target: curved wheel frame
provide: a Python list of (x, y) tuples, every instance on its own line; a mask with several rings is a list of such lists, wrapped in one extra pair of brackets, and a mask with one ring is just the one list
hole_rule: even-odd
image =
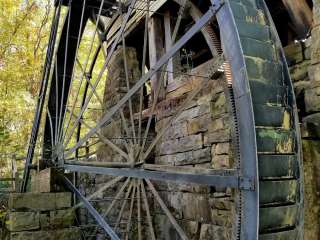
[[(84, 137), (80, 137), (80, 125), (78, 129), (77, 144), (63, 154), (58, 154), (63, 149), (62, 145), (56, 144), (64, 134), (62, 129), (66, 114), (66, 105), (70, 89), (70, 85), (76, 60), (77, 49), (87, 21), (92, 13), (82, 7), (86, 0), (81, 4), (68, 2), (69, 10), (60, 37), (60, 43), (57, 49), (56, 58), (52, 76), (44, 134), (44, 150), (43, 157), (48, 160), (48, 166), (57, 164), (62, 168), (69, 171), (111, 175), (121, 177), (129, 177), (145, 179), (152, 192), (153, 184), (147, 179), (159, 180), (169, 180), (202, 184), (213, 186), (231, 187), (237, 189), (235, 198), (239, 199), (238, 220), (239, 224), (236, 228), (235, 238), (244, 239), (258, 239), (259, 233), (259, 187), (258, 156), (256, 123), (247, 67), (241, 34), (235, 18), (238, 13), (233, 6), (234, 0), (212, 0), (211, 6), (207, 12), (197, 20), (194, 26), (167, 51), (147, 73), (141, 77), (125, 96), (101, 118), (96, 127), (90, 130)], [(215, 16), (220, 27), (220, 35), (224, 56), (230, 67), (236, 115), (238, 140), (237, 145), (238, 154), (236, 157), (239, 164), (235, 170), (229, 171), (211, 171), (208, 175), (199, 177), (199, 174), (188, 174), (172, 172), (153, 171), (133, 168), (129, 165), (117, 169), (106, 166), (93, 166), (64, 161), (66, 157), (74, 152), (101, 128), (111, 121), (114, 114), (119, 110), (121, 106), (127, 103), (135, 93), (139, 91), (143, 86), (190, 38), (204, 27)], [(51, 35), (46, 62), (46, 70), (43, 78), (43, 82), (29, 148), (23, 183), (21, 191), (25, 191), (27, 183), (42, 112), (45, 101), (45, 96), (50, 74), (50, 67), (53, 62), (53, 53), (56, 36), (56, 30), (60, 16), (60, 10), (62, 2), (58, 2)], [(97, 221), (112, 239), (119, 239), (110, 227), (68, 179), (65, 180), (70, 189), (77, 194)], [(122, 25), (114, 38), (107, 54), (104, 69), (108, 66), (113, 53), (117, 45), (122, 39), (125, 28), (135, 4), (135, 0), (132, 0), (127, 9)], [(295, 136), (297, 143), (296, 151), (299, 159), (301, 157), (295, 101), (289, 75), (282, 55), (290, 98), (290, 105), (293, 109), (294, 115), (293, 120), (295, 127)], [(111, 8), (115, 3), (94, 1), (91, 4), (96, 4), (97, 16), (101, 14), (102, 7)], [(88, 80), (81, 107), (86, 106), (87, 88), (91, 87)], [(300, 173), (300, 191), (302, 196), (302, 179)], [(267, 13), (264, 2), (259, 0), (265, 12)], [(55, 82), (62, 82), (63, 84), (57, 88)], [(96, 26), (103, 28), (97, 19)], [(183, 239), (187, 239), (181, 232), (179, 236)], [(177, 1), (180, 5), (184, 6), (184, 1)], [(299, 160), (299, 168), (302, 172), (301, 160)], [(81, 124), (81, 113), (77, 120)], [(268, 15), (268, 20), (272, 25), (272, 21)], [(70, 139), (71, 135), (63, 137)], [(279, 40), (275, 39), (279, 47)], [(276, 36), (275, 30), (271, 33)], [(92, 90), (90, 99), (94, 93)], [(303, 221), (299, 223), (301, 228)], [(257, 2), (252, 0), (246, 2), (253, 2)]]

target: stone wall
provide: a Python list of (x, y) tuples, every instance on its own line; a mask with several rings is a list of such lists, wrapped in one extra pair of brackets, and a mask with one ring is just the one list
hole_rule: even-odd
[(320, 69), (316, 59), (320, 60), (320, 55), (316, 53), (317, 50), (320, 46), (317, 46), (317, 40), (320, 32), (318, 28), (315, 28), (312, 33), (312, 38), (310, 38), (305, 41), (292, 44), (286, 47), (285, 50), (290, 71), (295, 90), (296, 95), (301, 126), (302, 143), (303, 147), (305, 195), (305, 239), (320, 239), (320, 214), (319, 210), (320, 204), (319, 192), (320, 188), (320, 133), (320, 90), (320, 77), (319, 79)]
[[(192, 168), (209, 169), (223, 169), (228, 168), (232, 165), (231, 130), (230, 108), (228, 104), (228, 90), (225, 80), (222, 76), (219, 80), (210, 80), (188, 106), (184, 110), (168, 129), (156, 147), (155, 156), (155, 164), (178, 166), (187, 166)], [(230, 189), (210, 188), (198, 185), (178, 184), (167, 182), (158, 182), (157, 188), (161, 196), (173, 213), (180, 221), (182, 226), (191, 239), (231, 239), (233, 214), (232, 194)], [(158, 134), (181, 105), (183, 105), (186, 97), (193, 90), (197, 88), (199, 84), (203, 84), (204, 79), (198, 77), (210, 72), (213, 62), (211, 60), (193, 69), (186, 75), (182, 74), (174, 79), (173, 83), (167, 86), (166, 99), (159, 103), (159, 108), (157, 112), (155, 129)], [(160, 209), (155, 201), (155, 207), (156, 216), (159, 221), (158, 228), (160, 239), (175, 239), (175, 231), (165, 215), (156, 209)]]
[(76, 240), (80, 239), (80, 230), (78, 227), (74, 227), (75, 216), (75, 212), (73, 208), (71, 208), (71, 193), (66, 192), (52, 193), (36, 193), (30, 192), (28, 193), (13, 193), (9, 195), (8, 206), (8, 210), (6, 214), (6, 220), (1, 239), (6, 240), (36, 240), (41, 239), (54, 240), (58, 239), (65, 240)]

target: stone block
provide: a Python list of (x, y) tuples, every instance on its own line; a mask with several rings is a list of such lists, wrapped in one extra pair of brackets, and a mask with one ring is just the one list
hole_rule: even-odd
[(8, 218), (6, 222), (6, 227), (9, 231), (14, 232), (18, 231), (35, 230), (40, 228), (39, 217), (39, 213), (37, 212), (9, 212), (8, 214)]
[(210, 115), (211, 114), (207, 114), (191, 119), (187, 121), (187, 131), (189, 135), (196, 134), (200, 132), (204, 132), (208, 130), (208, 128), (209, 124), (213, 121)]
[(75, 217), (75, 212), (73, 208), (69, 208), (71, 209), (52, 211), (50, 211), (50, 225), (56, 227), (68, 227), (73, 225)]
[[(169, 127), (167, 129), (163, 135), (162, 137), (162, 141), (164, 141), (172, 139), (176, 139), (184, 137), (188, 135), (188, 134), (190, 135), (187, 130), (187, 122), (176, 122), (178, 123), (174, 123)], [(158, 129), (159, 133), (162, 129)]]
[(215, 209), (212, 209), (211, 212), (211, 220), (213, 224), (218, 226), (230, 228), (232, 227), (232, 220), (233, 220), (231, 211)]
[(309, 65), (308, 70), (308, 76), (312, 85), (312, 87), (320, 86), (320, 78), (319, 74), (320, 70), (320, 64), (315, 64), (317, 65)]
[(179, 166), (180, 165), (186, 165), (203, 163), (211, 161), (210, 148), (205, 148), (203, 149), (202, 149), (191, 151), (181, 153), (177, 153), (169, 155), (157, 156), (155, 162), (159, 164), (164, 164), (175, 165)]
[(302, 43), (298, 42), (299, 43), (294, 43), (289, 45), (284, 48), (285, 53), (288, 64), (288, 65), (292, 66), (293, 65), (301, 62), (304, 60), (303, 51)]
[(311, 85), (313, 88), (305, 90), (305, 100), (306, 112), (311, 113), (320, 111), (320, 87), (315, 88)]
[[(177, 192), (185, 192), (196, 193), (207, 194), (211, 191), (210, 190), (208, 186), (194, 184), (192, 183), (181, 183), (165, 181), (154, 182), (154, 184), (155, 186), (158, 191)], [(210, 164), (209, 167), (211, 167)]]
[[(320, 189), (320, 160), (320, 141), (312, 140), (305, 140), (305, 138), (302, 142), (303, 148), (303, 152), (304, 162), (308, 165), (312, 164), (312, 169), (314, 173), (313, 178), (314, 176), (313, 182), (314, 180), (313, 185), (315, 181), (316, 183), (316, 187), (318, 192)], [(307, 176), (307, 178), (311, 178), (311, 176)]]
[(311, 55), (311, 62), (312, 64), (316, 64), (319, 63), (320, 55), (320, 27), (318, 24), (318, 26), (313, 28), (311, 33), (312, 35)]
[(230, 162), (229, 155), (216, 155), (212, 157), (212, 166), (214, 169), (218, 169), (229, 168), (230, 166)]
[(183, 217), (190, 220), (201, 222), (206, 222), (210, 221), (211, 216), (210, 215), (210, 211), (208, 211), (209, 208), (208, 195), (195, 193), (183, 193), (182, 196), (182, 200), (181, 205), (182, 203), (182, 209)]
[[(296, 98), (298, 102), (298, 108), (300, 109), (304, 109), (305, 107), (304, 98), (305, 90), (310, 88), (311, 84), (309, 80), (307, 81), (299, 81), (294, 83), (294, 90), (296, 97)], [(299, 100), (299, 99), (301, 99), (300, 103)]]
[(72, 228), (67, 228), (63, 229), (46, 231), (32, 231), (34, 232), (29, 231), (15, 232), (10, 234), (10, 239), (13, 240), (64, 240), (77, 240), (81, 239), (81, 236), (80, 229), (76, 227), (70, 227)]
[(209, 146), (214, 143), (229, 142), (230, 140), (230, 130), (228, 129), (224, 129), (213, 132), (209, 132), (204, 134), (204, 146)]
[(47, 168), (34, 175), (32, 178), (31, 185), (31, 191), (33, 192), (44, 193), (55, 192), (61, 190), (61, 186), (60, 188), (58, 184), (57, 186), (58, 173), (59, 174), (57, 169), (53, 168)]
[(211, 198), (210, 197), (209, 202), (211, 209), (226, 210), (231, 210), (231, 209), (233, 205), (232, 198), (228, 197), (223, 197), (221, 198)]
[(223, 114), (228, 112), (228, 107), (226, 97), (224, 93), (221, 93), (215, 97), (211, 103), (211, 112), (212, 118), (216, 118), (221, 116)]
[(219, 155), (224, 154), (229, 154), (230, 148), (230, 143), (219, 143), (217, 144), (216, 145), (215, 150), (215, 154)]
[(220, 239), (218, 240), (230, 240), (232, 237), (232, 229), (213, 225), (209, 224), (202, 224), (201, 227), (199, 240)]
[(17, 210), (21, 209), (26, 210), (24, 209), (35, 211), (47, 211), (54, 210), (71, 207), (71, 193), (67, 192), (55, 193), (34, 193), (28, 192), (30, 193), (14, 193), (10, 194), (8, 204), (10, 209), (14, 209)]
[(229, 114), (227, 113), (218, 118), (213, 119), (208, 123), (207, 130), (208, 128), (208, 132), (214, 132), (218, 130), (225, 130), (230, 128), (231, 124), (231, 118)]
[(319, 1), (312, 1), (314, 2), (313, 13), (314, 21), (314, 25), (318, 25), (320, 22), (320, 5)]
[(293, 82), (301, 81), (304, 80), (308, 80), (309, 78), (308, 72), (310, 68), (310, 61), (305, 60), (299, 64), (293, 66), (289, 68), (290, 72), (290, 75)]
[(46, 229), (50, 228), (50, 212), (45, 212), (47, 213), (40, 213), (40, 228), (42, 229)]
[(311, 46), (307, 47), (305, 47), (304, 50), (304, 56), (305, 60), (311, 60)]
[(177, 153), (181, 152), (185, 152), (202, 148), (203, 143), (202, 138), (202, 134), (198, 134), (196, 135), (192, 135), (184, 137), (179, 139), (166, 141), (161, 143), (157, 148), (160, 156), (161, 155), (165, 155)]
[(71, 207), (72, 199), (72, 194), (69, 192), (58, 192), (60, 193), (55, 193), (56, 208), (54, 209), (56, 210), (64, 208), (68, 208)]
[(208, 105), (203, 104), (203, 105), (198, 106), (185, 110), (177, 117), (176, 122), (180, 122), (184, 121), (201, 116), (210, 112), (210, 107), (209, 103)]
[(320, 113), (314, 113), (316, 114), (312, 114), (302, 119), (302, 137), (313, 138), (320, 138)]

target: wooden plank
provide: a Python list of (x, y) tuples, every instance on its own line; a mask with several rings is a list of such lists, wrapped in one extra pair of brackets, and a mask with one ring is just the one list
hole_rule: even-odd
[[(165, 39), (165, 48), (168, 52), (172, 45), (172, 35), (171, 28), (170, 15), (170, 11), (166, 11), (164, 15), (164, 21)], [(167, 71), (167, 84), (169, 84), (173, 82), (173, 60), (171, 57), (169, 61), (168, 60)]]
[[(164, 53), (164, 33), (162, 27), (162, 18), (158, 17), (160, 16), (154, 16), (150, 18), (148, 28), (149, 36), (148, 41), (149, 39), (149, 56), (150, 68), (153, 68), (158, 61), (162, 56)], [(152, 96), (153, 100), (156, 93), (156, 89), (158, 89), (159, 84), (162, 84), (163, 80), (162, 82), (160, 78), (161, 76), (161, 72), (158, 72), (152, 76), (151, 79), (151, 84)], [(164, 93), (163, 89), (160, 89), (158, 100), (162, 100), (164, 97)]]
[[(125, 36), (127, 36), (134, 27), (132, 26), (136, 26), (145, 16), (147, 12), (147, 6), (146, 2), (140, 1), (138, 1), (135, 6), (136, 10), (132, 15), (132, 16), (128, 22), (126, 27), (125, 30)], [(108, 41), (107, 44), (107, 48), (111, 45), (115, 38), (115, 36), (121, 25), (121, 18), (119, 18), (109, 32), (107, 36)], [(159, 0), (155, 1), (150, 1), (150, 9), (149, 13), (152, 17), (154, 14), (167, 0)]]
[(290, 17), (294, 25), (294, 29), (300, 38), (301, 37), (305, 37), (311, 28), (313, 19), (313, 16), (312, 11), (306, 1), (307, 0), (282, 0), (283, 3), (288, 11)]

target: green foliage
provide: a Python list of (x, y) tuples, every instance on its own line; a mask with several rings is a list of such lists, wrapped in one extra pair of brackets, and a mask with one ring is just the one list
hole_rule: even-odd
[(18, 155), (25, 155), (26, 148), (31, 129), (38, 89), (45, 55), (50, 23), (50, 15), (52, 8), (52, 0), (35, 0), (31, 1), (19, 0), (0, 0), (0, 104), (0, 166), (5, 164), (3, 160), (7, 154), (15, 153)]

